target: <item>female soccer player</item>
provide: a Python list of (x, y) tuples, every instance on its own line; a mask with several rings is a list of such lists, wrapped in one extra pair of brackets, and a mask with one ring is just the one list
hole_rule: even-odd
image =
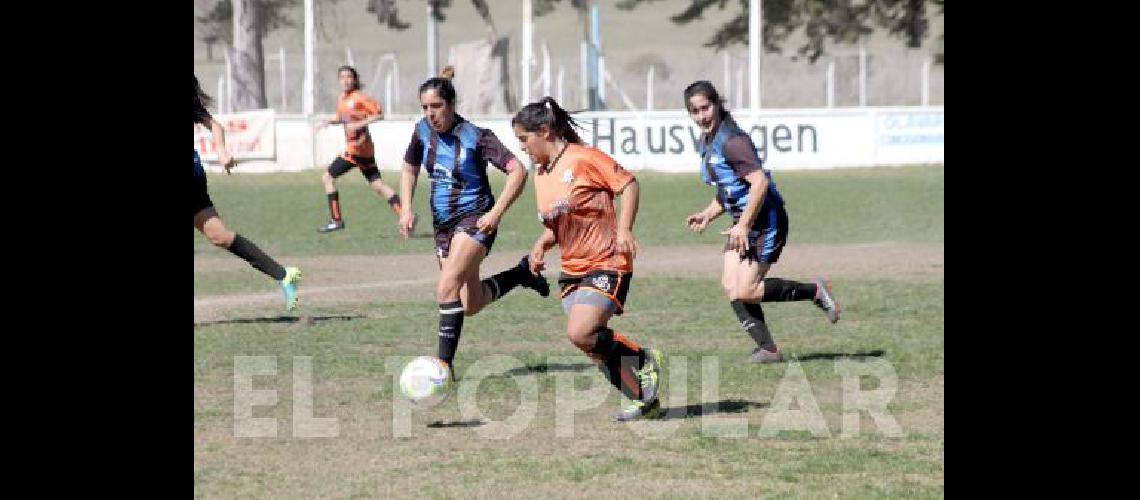
[[(532, 289), (544, 297), (549, 296), (549, 285), (541, 275), (531, 273), (526, 255), (515, 266), (480, 282), (479, 266), (492, 247), (501, 218), (522, 191), (528, 175), (527, 170), (490, 130), (479, 128), (454, 112), (456, 90), (446, 78), (433, 77), (419, 87), (419, 98), (425, 117), (417, 123), (405, 154), (400, 186), (403, 203), (399, 226), (400, 233), (406, 238), (414, 231), (415, 215), (412, 210), (414, 190), (421, 166), (431, 178), (430, 203), (435, 234), (436, 252), (441, 271), (437, 291), (439, 306), (438, 357), (452, 367), (465, 316), (475, 314), (519, 285)], [(497, 202), (491, 191), (487, 175), (487, 162), (509, 175), (506, 184)]]
[[(561, 249), (561, 271), (559, 279), (564, 312), (568, 315), (567, 334), (572, 343), (600, 365), (613, 385), (633, 402), (614, 419), (624, 421), (657, 416), (661, 412), (657, 394), (662, 354), (658, 350), (645, 347), (606, 326), (611, 316), (623, 314), (638, 243), (632, 233), (639, 200), (639, 184), (633, 175), (600, 150), (584, 145), (575, 130), (572, 118), (549, 96), (541, 101), (526, 105), (513, 117), (512, 126), (523, 149), (536, 165), (535, 187), (539, 217), (546, 229), (532, 248), (529, 263), (534, 273), (544, 270), (544, 254), (557, 243)], [(614, 197), (622, 197), (620, 218), (616, 215)]]
[(330, 213), (330, 221), (318, 230), (323, 233), (339, 230), (345, 227), (335, 179), (347, 172), (354, 167), (358, 167), (361, 173), (375, 191), (387, 201), (392, 211), (399, 216), (400, 210), (400, 201), (395, 191), (384, 183), (375, 160), (375, 152), (368, 125), (383, 118), (383, 113), (377, 101), (361, 91), (361, 85), (356, 70), (350, 66), (343, 66), (338, 69), (338, 80), (343, 90), (338, 99), (335, 119), (318, 124), (318, 131), (329, 125), (343, 124), (346, 141), (346, 151), (332, 162), (322, 176)]
[[(206, 236), (209, 241), (216, 246), (227, 250), (250, 263), (253, 267), (280, 282), (284, 294), (287, 312), (293, 310), (297, 302), (297, 287), (302, 274), (297, 267), (285, 268), (244, 237), (228, 229), (215, 209), (208, 193), (206, 176), (197, 151), (194, 151), (194, 184), (193, 219), (195, 228)], [(195, 76), (194, 81), (195, 92), (194, 123), (210, 128), (220, 163), (228, 174), (234, 165), (234, 160), (227, 151), (223, 126), (209, 114), (206, 108), (211, 99), (203, 92)]]
[(842, 308), (832, 295), (830, 281), (820, 279), (811, 284), (776, 278), (765, 278), (770, 266), (777, 261), (786, 242), (789, 225), (783, 199), (767, 171), (761, 169), (761, 162), (750, 136), (740, 128), (724, 105), (715, 87), (709, 81), (696, 81), (684, 90), (685, 104), (692, 120), (699, 126), (703, 134), (697, 150), (700, 155), (702, 180), (716, 189), (716, 196), (708, 206), (686, 218), (686, 225), (694, 232), (703, 232), (711, 221), (727, 211), (733, 217), (733, 227), (721, 233), (727, 235), (723, 258), (722, 285), (734, 311), (744, 328), (758, 345), (748, 360), (759, 363), (782, 362), (782, 355), (768, 330), (760, 302), (810, 301), (825, 311), (830, 322), (837, 322)]

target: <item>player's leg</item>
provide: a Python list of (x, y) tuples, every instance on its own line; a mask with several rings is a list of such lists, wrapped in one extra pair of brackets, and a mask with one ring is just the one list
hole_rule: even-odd
[(319, 229), (319, 232), (325, 233), (342, 229), (344, 228), (342, 208), (339, 199), (339, 195), (334, 181), (353, 167), (353, 164), (349, 162), (342, 157), (337, 157), (322, 174), (322, 181), (326, 193), (330, 216), (330, 221)]
[(284, 268), (274, 259), (262, 251), (259, 247), (242, 236), (228, 229), (214, 208), (210, 206), (203, 209), (194, 215), (194, 227), (204, 234), (209, 241), (216, 246), (227, 250), (246, 261), (252, 266), (280, 283), (285, 297), (287, 311), (295, 307), (297, 300), (296, 288), (302, 275), (297, 267)]
[(763, 278), (770, 264), (757, 262), (750, 258), (742, 258), (739, 252), (733, 249), (726, 249), (723, 256), (724, 263), (722, 278), (722, 284), (733, 311), (740, 322), (742, 328), (750, 335), (757, 345), (750, 360), (754, 362), (779, 362), (782, 358), (765, 321), (764, 314), (756, 297), (758, 292), (757, 287), (763, 287)]
[[(624, 275), (625, 283), (616, 283), (606, 287), (611, 292), (621, 290), (617, 295), (589, 287), (575, 286), (563, 298), (563, 306), (568, 315), (567, 334), (570, 341), (597, 363), (612, 384), (632, 402), (624, 410), (613, 417), (617, 420), (624, 421), (655, 416), (659, 411), (658, 391), (662, 359), (660, 351), (646, 347), (607, 326), (610, 317), (621, 311), (617, 298), (624, 300), (624, 292), (628, 290), (628, 275)], [(588, 277), (582, 281), (589, 283)]]
[(361, 173), (369, 184), (387, 203), (392, 211), (399, 217), (401, 207), (399, 197), (395, 190), (388, 186), (383, 182), (382, 177), (374, 158), (368, 157), (355, 157), (358, 163)]
[(460, 292), (465, 280), (469, 278), (468, 268), (474, 267), (477, 276), (478, 266), (486, 252), (477, 242), (457, 236), (464, 233), (454, 228), (437, 229), (435, 234), (437, 255), (440, 267), (440, 274), (436, 292), (439, 309), (437, 356), (452, 367), (461, 335), (465, 314), (464, 302), (461, 297)]
[[(772, 302), (811, 301), (825, 312), (830, 322), (835, 323), (839, 318), (842, 306), (834, 299), (829, 281), (822, 279), (809, 283), (777, 278), (765, 278), (766, 272), (760, 275), (761, 282), (748, 284), (745, 293), (748, 302)], [(777, 262), (786, 242), (788, 230), (788, 221), (786, 212), (782, 208), (768, 211), (765, 227), (750, 234), (750, 240), (754, 243), (749, 256), (760, 263), (770, 265)]]

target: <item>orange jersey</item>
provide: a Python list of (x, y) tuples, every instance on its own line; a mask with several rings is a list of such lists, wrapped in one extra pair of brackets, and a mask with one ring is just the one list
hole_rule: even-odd
[(535, 184), (539, 218), (545, 226), (553, 230), (561, 250), (562, 272), (572, 275), (581, 275), (596, 269), (632, 272), (632, 259), (630, 255), (616, 252), (617, 221), (614, 197), (635, 177), (609, 156), (596, 148), (570, 143), (550, 172), (539, 171), (535, 177)]
[[(343, 123), (356, 122), (381, 114), (381, 108), (378, 102), (358, 89), (346, 94), (342, 94), (338, 97), (336, 118)], [(345, 131), (346, 143), (346, 154), (364, 157), (375, 157), (373, 142), (366, 126), (354, 132), (349, 132), (346, 127)]]

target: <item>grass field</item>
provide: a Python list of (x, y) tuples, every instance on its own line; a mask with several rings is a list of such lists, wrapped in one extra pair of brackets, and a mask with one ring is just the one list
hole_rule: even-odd
[[(846, 309), (843, 320), (832, 326), (808, 303), (765, 305), (773, 335), (793, 362), (759, 367), (740, 362), (753, 347), (719, 290), (719, 220), (702, 236), (687, 234), (680, 221), (708, 202), (712, 193), (692, 175), (640, 174), (643, 195), (636, 233), (642, 245), (626, 315), (611, 321), (614, 328), (668, 353), (669, 371), (665, 402), (670, 418), (631, 425), (607, 421), (622, 401), (594, 367), (565, 340), (565, 320), (556, 301), (519, 289), (466, 322), (457, 363), (463, 389), (477, 395), (477, 409), (455, 396), (434, 410), (404, 416), (405, 406), (395, 401), (393, 373), (409, 357), (435, 352), (436, 307), (432, 293), (435, 271), (430, 238), (398, 239), (392, 215), (354, 172), (339, 183), (349, 229), (326, 236), (314, 231), (328, 217), (317, 173), (210, 176), (211, 195), (228, 224), (286, 263), (301, 263), (306, 272), (300, 311), (312, 324), (282, 314), (276, 285), (195, 233), (195, 495), (203, 497), (632, 497), (944, 497), (944, 170), (943, 166), (775, 173), (776, 180), (789, 204), (792, 228), (788, 248), (770, 275), (802, 280), (829, 274)], [(276, 391), (276, 405), (255, 406), (252, 417), (277, 419), (277, 437), (235, 437), (235, 365), (240, 356), (269, 356), (276, 361), (276, 374), (253, 376), (253, 388)], [(888, 366), (896, 377), (857, 376), (861, 391), (895, 388), (887, 408), (904, 435), (889, 437), (865, 411), (853, 436), (844, 433), (844, 366)], [(537, 233), (533, 193), (529, 187), (505, 221), (484, 275), (515, 262)], [(294, 412), (309, 398), (293, 396), (310, 379), (313, 417), (337, 419), (335, 437), (300, 437)], [(794, 430), (808, 419), (792, 419), (782, 432), (769, 419), (785, 413), (780, 393), (798, 397), (789, 409), (822, 415), (826, 429)], [(499, 423), (535, 401), (521, 397), (524, 387), (539, 387), (533, 418), (507, 439)], [(565, 409), (563, 381), (583, 392), (596, 387), (605, 400), (577, 412)], [(430, 227), (422, 195), (417, 198), (421, 235)], [(311, 362), (311, 378), (293, 374)], [(497, 193), (503, 176), (493, 173)], [(384, 172), (393, 185), (399, 174)]]

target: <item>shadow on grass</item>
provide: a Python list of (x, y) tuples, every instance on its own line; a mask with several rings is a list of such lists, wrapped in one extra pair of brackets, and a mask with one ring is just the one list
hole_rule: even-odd
[(450, 421), (452, 422), (436, 421), (429, 424), (426, 427), (433, 428), (452, 428), (456, 427), (461, 428), (466, 428), (482, 426), (486, 424), (485, 422), (479, 419), (471, 419), (473, 420), (461, 421)]
[(573, 363), (569, 364), (563, 363), (549, 363), (543, 361), (532, 364), (527, 364), (525, 367), (512, 369), (497, 375), (494, 375), (488, 378), (496, 378), (516, 376), (523, 376), (531, 374), (535, 374), (553, 372), (580, 372), (597, 369), (595, 364), (589, 363)]
[(855, 359), (869, 357), (882, 357), (886, 352), (882, 350), (874, 350), (872, 351), (860, 351), (853, 353), (830, 353), (826, 352), (818, 353), (810, 353), (802, 355), (792, 355), (794, 359), (801, 362), (806, 361), (825, 360), (848, 359)]
[(753, 408), (765, 408), (770, 405), (767, 403), (734, 399), (728, 399), (716, 402), (693, 404), (682, 407), (678, 407), (662, 408), (664, 415), (659, 419), (664, 420), (698, 417), (704, 415), (708, 415), (732, 413), (744, 413), (749, 411)]
[(195, 327), (204, 326), (209, 326), (231, 324), (247, 324), (270, 323), (310, 325), (324, 322), (337, 321), (348, 321), (365, 317), (358, 315), (336, 315), (334, 316), (282, 316), (228, 319), (209, 322), (195, 323)]

